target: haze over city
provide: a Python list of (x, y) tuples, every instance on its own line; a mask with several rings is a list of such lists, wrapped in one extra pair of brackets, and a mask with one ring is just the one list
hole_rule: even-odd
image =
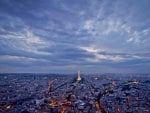
[(30, 72), (41, 73), (73, 73), (80, 69), (84, 73), (94, 73), (98, 72), (107, 73), (150, 73), (150, 0), (0, 0), (0, 73), (7, 73), (11, 72), (18, 73), (26, 73)]

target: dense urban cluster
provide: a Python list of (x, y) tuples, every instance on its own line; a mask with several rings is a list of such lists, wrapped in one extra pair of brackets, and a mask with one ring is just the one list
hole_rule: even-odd
[(150, 75), (146, 74), (145, 75), (135, 74), (98, 74), (90, 75), (82, 74), (78, 73), (78, 76), (76, 75), (39, 74), (40, 75), (34, 74), (0, 74), (0, 113), (150, 113), (149, 105), (150, 107)]

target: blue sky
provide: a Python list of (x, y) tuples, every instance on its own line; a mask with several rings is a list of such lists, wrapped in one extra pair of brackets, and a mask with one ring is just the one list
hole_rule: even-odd
[(146, 73), (150, 72), (150, 0), (0, 0), (0, 72), (22, 72), (55, 73), (73, 73), (79, 70), (85, 73), (111, 72), (114, 73), (133, 73), (135, 72)]

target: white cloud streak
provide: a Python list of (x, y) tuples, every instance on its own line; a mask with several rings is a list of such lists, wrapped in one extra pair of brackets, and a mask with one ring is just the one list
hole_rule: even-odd
[(0, 36), (4, 44), (7, 44), (5, 45), (10, 44), (7, 46), (9, 46), (14, 49), (16, 50), (20, 50), (22, 51), (31, 53), (41, 55), (50, 55), (50, 53), (42, 50), (43, 49), (49, 47), (49, 43), (45, 40), (40, 37), (33, 34), (32, 31), (31, 31), (28, 29), (24, 29), (24, 30), (17, 32), (7, 32), (7, 34), (0, 34)]
[(99, 53), (104, 51), (102, 51), (102, 50), (94, 48), (95, 47), (80, 47), (81, 49), (86, 51), (87, 52), (92, 54), (95, 55), (95, 58), (87, 58), (88, 61), (93, 62), (99, 62), (107, 60), (115, 62), (119, 62), (125, 60), (125, 58), (119, 55), (107, 55), (106, 53), (106, 55)]
[(20, 62), (21, 64), (21, 62), (26, 63), (28, 62), (29, 63), (40, 61), (41, 62), (46, 62), (48, 61), (43, 59), (29, 58), (31, 57), (18, 56), (6, 55), (2, 55), (1, 54), (0, 59), (1, 62), (8, 61)]

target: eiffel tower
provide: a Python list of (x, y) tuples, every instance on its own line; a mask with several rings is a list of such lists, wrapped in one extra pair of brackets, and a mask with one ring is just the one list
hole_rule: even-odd
[(78, 71), (78, 74), (77, 81), (81, 81), (80, 71)]

